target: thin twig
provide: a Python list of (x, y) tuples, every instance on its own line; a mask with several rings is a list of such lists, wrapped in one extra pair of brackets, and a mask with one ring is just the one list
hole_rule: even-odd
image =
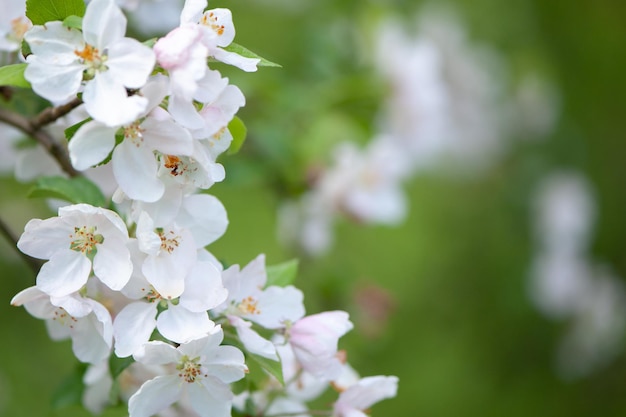
[(31, 121), (31, 120), (14, 112), (0, 108), (0, 121), (15, 127), (36, 140), (55, 158), (63, 170), (72, 177), (81, 176), (80, 172), (74, 169), (70, 161), (66, 148), (59, 143), (50, 135), (42, 129), (44, 125), (55, 120), (54, 116), (60, 117), (71, 110), (66, 107), (71, 104), (75, 107), (74, 100), (66, 105), (51, 109), (48, 114), (45, 110)]
[[(13, 233), (5, 222), (0, 217), (0, 233), (4, 235), (8, 241), (10, 241), (17, 250), (18, 237)], [(31, 268), (36, 275), (39, 271), (42, 265), (42, 261), (31, 257), (18, 250), (19, 254), (27, 265)]]
[(74, 109), (81, 105), (83, 101), (78, 98), (74, 98), (74, 99), (67, 103), (56, 107), (49, 107), (45, 109), (35, 117), (31, 120), (31, 126), (36, 129), (39, 129), (48, 124), (53, 122), (66, 115)]

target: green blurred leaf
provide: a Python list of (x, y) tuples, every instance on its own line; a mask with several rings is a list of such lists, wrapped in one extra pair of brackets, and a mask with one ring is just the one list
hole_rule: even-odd
[(259, 366), (268, 373), (273, 376), (284, 386), (284, 380), (282, 372), (282, 366), (280, 361), (274, 361), (261, 356), (257, 355), (247, 352), (247, 358), (255, 364)]
[(26, 0), (26, 15), (34, 25), (42, 25), (49, 21), (63, 21), (68, 17), (73, 15), (81, 17), (85, 14), (85, 4), (84, 0)]
[(24, 72), (26, 68), (27, 64), (23, 63), (21, 64), (17, 64), (0, 67), (0, 86), (10, 86), (26, 88), (30, 88), (31, 86), (29, 82), (24, 78)]
[(227, 155), (231, 155), (235, 154), (239, 151), (246, 139), (247, 135), (247, 129), (244, 123), (239, 117), (235, 116), (228, 125), (228, 129), (233, 137), (231, 144), (227, 152)]
[(53, 409), (58, 409), (74, 405), (82, 405), (82, 396), (84, 388), (83, 377), (88, 365), (80, 363), (75, 369), (74, 372), (65, 378), (58, 387), (53, 394), (52, 397), (51, 405)]
[(293, 284), (297, 275), (298, 267), (298, 259), (293, 259), (286, 262), (266, 267), (267, 279), (266, 288), (273, 285), (283, 287)]
[(123, 372), (130, 365), (136, 361), (130, 356), (125, 358), (121, 358), (114, 355), (111, 355), (109, 359), (109, 368), (112, 378), (115, 378)]
[(82, 21), (83, 21), (82, 17), (81, 17), (74, 15), (70, 15), (63, 20), (63, 24), (65, 27), (78, 29), (82, 31)]
[(59, 199), (73, 203), (87, 203), (98, 207), (102, 207), (106, 205), (106, 199), (97, 185), (85, 177), (65, 178), (57, 176), (45, 177), (38, 179), (34, 186), (27, 195), (32, 198), (52, 198)]
[(283, 67), (276, 63), (270, 61), (260, 56), (244, 47), (233, 42), (229, 45), (223, 49), (229, 52), (233, 52), (246, 58), (259, 59), (258, 66), (275, 67)]

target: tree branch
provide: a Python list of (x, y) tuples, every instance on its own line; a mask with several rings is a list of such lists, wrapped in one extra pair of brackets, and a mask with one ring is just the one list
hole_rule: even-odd
[(46, 109), (32, 120), (11, 111), (0, 108), (0, 121), (12, 126), (35, 139), (55, 158), (63, 170), (72, 177), (81, 175), (71, 164), (66, 148), (59, 143), (50, 135), (41, 128), (46, 125), (66, 114), (80, 104), (80, 100), (76, 99), (67, 104), (53, 108)]
[[(37, 259), (31, 257), (18, 250), (19, 254), (24, 261), (36, 275), (37, 275), (43, 263), (43, 262)], [(7, 240), (11, 242), (17, 250), (18, 237), (13, 233), (5, 222), (0, 218), (0, 233), (5, 236)]]

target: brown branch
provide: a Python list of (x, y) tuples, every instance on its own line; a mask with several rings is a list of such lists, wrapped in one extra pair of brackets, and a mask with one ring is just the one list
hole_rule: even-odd
[[(18, 250), (19, 254), (24, 261), (36, 275), (37, 275), (43, 263), (42, 261), (31, 257)], [(0, 233), (4, 235), (13, 245), (17, 250), (18, 237), (13, 233), (5, 222), (0, 218)]]
[(43, 126), (53, 121), (66, 114), (81, 103), (76, 103), (76, 99), (67, 104), (53, 108), (46, 109), (32, 120), (11, 111), (0, 108), (0, 121), (12, 126), (35, 139), (55, 158), (63, 170), (72, 177), (81, 175), (71, 164), (66, 148), (55, 140), (52, 136), (42, 129)]

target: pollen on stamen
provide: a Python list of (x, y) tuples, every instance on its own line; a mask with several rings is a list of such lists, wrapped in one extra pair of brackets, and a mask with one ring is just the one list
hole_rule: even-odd
[(262, 312), (258, 309), (257, 304), (258, 306), (258, 301), (253, 298), (252, 296), (248, 296), (241, 301), (237, 307), (243, 314), (259, 314)]

